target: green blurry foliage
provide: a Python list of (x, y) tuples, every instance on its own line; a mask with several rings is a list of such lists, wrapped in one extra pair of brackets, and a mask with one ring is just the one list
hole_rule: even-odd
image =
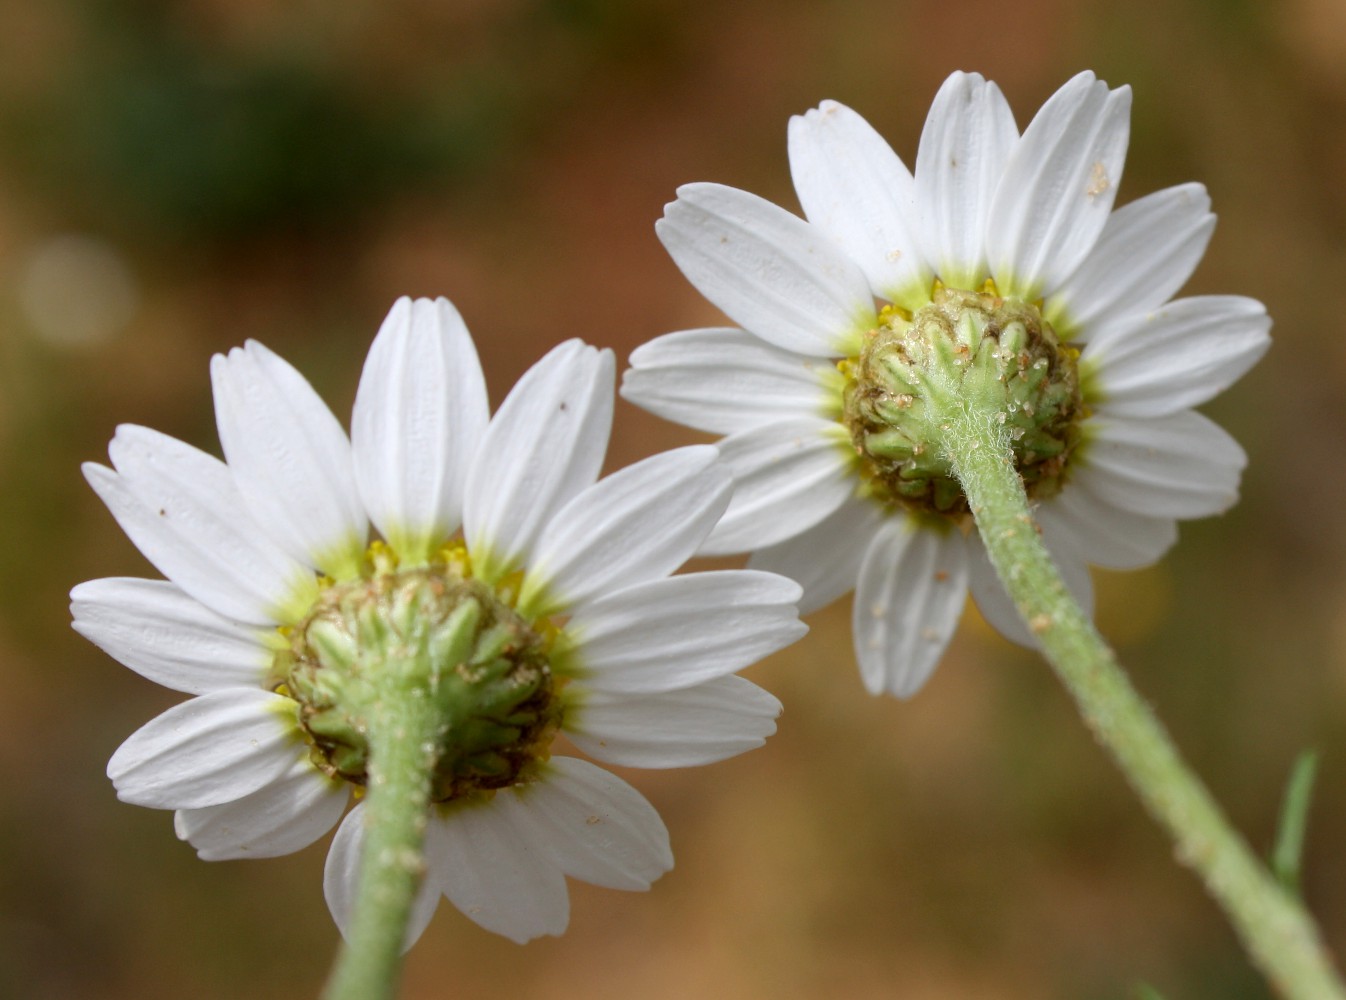
[(160, 5), (92, 3), (79, 7), (83, 38), (81, 56), (42, 102), (9, 115), (10, 148), (28, 181), (42, 194), (61, 198), (65, 223), (169, 240), (219, 240), (265, 230), (341, 226), (407, 182), (462, 171), (492, 157), (499, 135), (504, 91), (483, 80), (468, 80), (450, 94), (406, 97), (341, 72), (340, 66), (305, 60), (302, 53), (280, 51), (242, 55), (213, 48), (189, 34)]
[(346, 58), (318, 46), (273, 44), (242, 51), (185, 24), (179, 8), (151, 0), (71, 0), (68, 6), (78, 36), (77, 57), (38, 101), (0, 111), (4, 154), (36, 196), (54, 207), (64, 226), (114, 232), (136, 241), (209, 244), (273, 232), (347, 231), (401, 191), (479, 176), (502, 161), (516, 140), (548, 119), (550, 110), (568, 105), (592, 79), (615, 70), (632, 82), (656, 80), (689, 49), (680, 40), (678, 6), (594, 0), (554, 0), (503, 6), (490, 20), (481, 51), (463, 59), (447, 48), (430, 86), (403, 86), (395, 44), (376, 58), (363, 51)]

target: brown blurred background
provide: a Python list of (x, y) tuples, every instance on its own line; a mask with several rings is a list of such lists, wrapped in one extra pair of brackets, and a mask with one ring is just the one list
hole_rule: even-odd
[[(205, 864), (173, 836), (169, 815), (119, 804), (103, 774), (106, 758), (132, 729), (179, 699), (116, 664), (69, 631), (65, 593), (84, 578), (152, 573), (80, 478), (79, 461), (100, 458), (117, 422), (141, 422), (217, 451), (207, 372), (209, 355), (255, 336), (300, 366), (340, 414), (348, 414), (366, 345), (396, 295), (449, 295), (475, 332), (495, 402), (543, 350), (571, 335), (626, 353), (655, 334), (718, 321), (663, 253), (651, 226), (680, 182), (716, 179), (794, 206), (785, 153), (786, 119), (830, 96), (860, 109), (911, 164), (930, 98), (951, 69), (978, 70), (1002, 84), (1022, 127), (1052, 90), (1082, 67), (1135, 90), (1132, 144), (1121, 201), (1189, 179), (1208, 184), (1221, 224), (1188, 293), (1237, 292), (1264, 299), (1277, 322), (1275, 350), (1246, 380), (1208, 409), (1251, 453), (1242, 504), (1224, 518), (1188, 525), (1173, 556), (1148, 572), (1101, 576), (1099, 621), (1194, 763), (1259, 851), (1269, 846), (1286, 769), (1303, 746), (1324, 755), (1307, 850), (1307, 894), (1331, 942), (1346, 954), (1346, 474), (1346, 6), (1339, 0), (1139, 0), (1134, 4), (753, 0), (736, 3), (599, 0), (183, 0), (2, 0), (0, 7), (0, 559), (0, 996), (25, 999), (315, 996), (336, 941), (319, 887), (326, 842), (283, 860)], [(1227, 927), (1090, 739), (1046, 668), (969, 616), (930, 685), (911, 703), (869, 699), (857, 681), (844, 602), (815, 618), (809, 638), (750, 674), (786, 702), (780, 733), (761, 751), (703, 770), (627, 775), (658, 805), (672, 832), (678, 867), (645, 896), (574, 886), (570, 932), (520, 949), (444, 906), (408, 961), (407, 998), (1130, 998), (1148, 981), (1169, 1000), (1267, 997)], [(619, 404), (612, 468), (693, 436)]]

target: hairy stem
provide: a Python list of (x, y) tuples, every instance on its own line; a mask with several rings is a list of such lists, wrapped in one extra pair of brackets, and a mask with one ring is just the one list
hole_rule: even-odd
[(324, 1000), (391, 1000), (397, 993), (406, 929), (425, 869), (423, 846), (435, 760), (434, 749), (443, 724), (422, 688), (394, 690), (371, 709), (368, 738), (370, 747), (368, 792), (363, 810), (366, 830), (351, 926), (324, 994)]
[(1164, 827), (1174, 842), (1178, 858), (1198, 875), (1227, 915), (1250, 956), (1278, 993), (1292, 1000), (1344, 1000), (1346, 992), (1328, 956), (1315, 923), (1297, 898), (1285, 890), (1229, 823), (1201, 781), (1184, 762), (1157, 717), (1132, 686), (1111, 650), (1068, 592), (1037, 531), (1003, 426), (985, 411), (961, 401), (947, 406), (944, 445), (969, 503), (993, 566), (1055, 671), (1073, 697), (1091, 731), (1112, 756), (1153, 817)]

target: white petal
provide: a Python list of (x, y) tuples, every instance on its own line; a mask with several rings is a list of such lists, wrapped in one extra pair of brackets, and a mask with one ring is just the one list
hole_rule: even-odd
[(220, 617), (167, 581), (109, 577), (80, 584), (71, 591), (73, 628), (118, 661), (145, 677), (174, 690), (197, 694), (232, 687), (260, 687), (274, 656), (268, 644), (276, 635), (274, 630), (256, 628)]
[(731, 327), (682, 331), (662, 336), (638, 347), (630, 356), (631, 367), (624, 373), (620, 394), (627, 400), (670, 421), (717, 434), (728, 434), (802, 414), (823, 416), (837, 403), (825, 387), (838, 376), (834, 364), (777, 348), (749, 333)]
[(652, 768), (687, 767), (713, 763), (761, 746), (775, 731), (781, 704), (775, 697), (742, 677), (731, 675), (679, 690), (643, 695), (622, 695), (588, 690), (566, 712), (566, 734), (573, 743), (591, 757), (620, 766)]
[(334, 782), (317, 770), (306, 754), (295, 760), (289, 771), (251, 795), (217, 806), (179, 811), (174, 821), (179, 838), (190, 842), (204, 861), (283, 856), (304, 848), (325, 834), (336, 824), (349, 799), (349, 787), (343, 782)]
[(1270, 319), (1259, 301), (1235, 296), (1211, 296), (1177, 300), (1150, 312), (1107, 325), (1094, 335), (1081, 357), (1081, 367), (1095, 376), (1101, 412), (1120, 417), (1158, 417), (1204, 403), (1228, 388), (1261, 358), (1269, 346)]
[(989, 214), (986, 245), (988, 262), (1001, 293), (1031, 299), (1052, 291), (1078, 266), (1096, 243), (1111, 210), (1122, 173), (1129, 136), (1130, 89), (1125, 87), (1109, 92), (1107, 85), (1086, 71), (1066, 83), (1046, 102), (1011, 153)]
[(573, 607), (602, 593), (668, 575), (690, 558), (727, 507), (733, 484), (714, 447), (707, 445), (678, 449), (658, 454), (612, 474), (577, 495), (544, 527), (519, 594), (520, 612), (531, 618)]
[(853, 495), (856, 483), (850, 467), (852, 455), (845, 429), (837, 422), (808, 417), (800, 417), (765, 425), (726, 438), (718, 444), (722, 458), (734, 477), (734, 493), (727, 511), (701, 549), (702, 554), (728, 554), (773, 545), (804, 532), (838, 510)]
[(122, 425), (108, 448), (117, 472), (90, 462), (83, 466), (86, 477), (126, 533), (151, 563), (189, 595), (226, 617), (259, 624), (299, 621), (317, 597), (317, 586), (311, 571), (276, 548), (247, 513), (226, 465), (197, 449), (146, 428)]
[[(980, 537), (975, 532), (968, 538), (969, 583), (972, 596), (983, 618), (1007, 639), (1020, 645), (1036, 649), (1041, 647), (1019, 614), (994, 569)], [(1067, 587), (1086, 615), (1092, 616), (1094, 595), (1091, 577), (1083, 558), (1072, 550), (1067, 539), (1052, 536), (1044, 524), (1044, 541)]]
[(990, 206), (1018, 132), (1010, 107), (997, 86), (975, 73), (956, 72), (947, 79), (935, 97), (922, 134), (916, 160), (915, 181), (916, 200), (922, 211), (921, 237), (925, 253), (946, 285), (970, 289), (979, 287), (986, 277), (984, 238)]
[[(324, 895), (333, 919), (344, 937), (350, 932), (358, 885), (359, 870), (366, 833), (363, 802), (350, 811), (338, 829), (329, 850), (324, 872)], [(413, 903), (402, 946), (404, 953), (419, 939), (436, 910), (442, 891), (431, 870), (426, 876)], [(430, 847), (427, 841), (426, 850), (428, 856)], [(433, 861), (427, 858), (427, 863), (432, 865)]]
[(1149, 311), (1168, 301), (1186, 282), (1203, 255), (1215, 226), (1215, 216), (1209, 212), (1210, 200), (1203, 185), (1191, 183), (1155, 192), (1116, 210), (1109, 217), (1092, 251), (1044, 305), (1044, 315), (1059, 334), (1079, 341), (1091, 336), (1093, 326), (1115, 315)]
[(928, 297), (932, 275), (922, 255), (918, 237), (915, 188), (911, 174), (883, 138), (856, 112), (833, 101), (825, 101), (816, 109), (791, 118), (789, 126), (789, 156), (793, 182), (808, 221), (837, 242), (863, 270), (874, 292), (888, 300), (910, 304)]
[(359, 493), (372, 520), (405, 564), (421, 563), (460, 526), (466, 475), (489, 421), (487, 393), (477, 352), (460, 314), (447, 299), (403, 299), (394, 304), (372, 344), (363, 370), (352, 416), (352, 440)]
[(606, 692), (649, 693), (687, 687), (734, 672), (799, 639), (807, 630), (794, 610), (801, 591), (796, 583), (772, 574), (743, 570), (729, 570), (682, 575), (640, 584), (590, 602), (571, 618), (564, 631), (587, 688)]
[(129, 737), (112, 756), (106, 770), (123, 801), (158, 808), (187, 809), (218, 805), (254, 793), (286, 772), (303, 750), (295, 745), (296, 705), (291, 699), (267, 691), (245, 688), (233, 688), (202, 695), (165, 711)]
[(469, 803), (443, 810), (443, 816), (433, 816), (427, 830), (426, 846), (432, 877), (457, 909), (486, 929), (506, 936), (520, 944), (544, 934), (561, 935), (569, 923), (569, 902), (564, 876), (524, 812), (507, 807), (500, 796), (485, 804)]
[(754, 195), (716, 184), (692, 184), (678, 188), (678, 200), (666, 206), (665, 215), (656, 225), (656, 232), (688, 280), (735, 323), (778, 347), (818, 358), (852, 354), (859, 335), (877, 324), (872, 295), (865, 274), (826, 234), (790, 213)]
[(490, 583), (519, 564), (530, 550), (540, 530), (565, 503), (596, 480), (606, 452), (613, 410), (614, 356), (610, 350), (601, 351), (572, 339), (551, 350), (518, 381), (487, 428), (467, 480), (464, 505), (464, 529), (476, 574)]
[(553, 863), (565, 874), (599, 886), (627, 890), (647, 890), (653, 881), (674, 867), (668, 833), (656, 810), (639, 792), (618, 777), (586, 761), (564, 756), (552, 757), (540, 779), (498, 794), (521, 814), (518, 823), (531, 822)]
[(354, 575), (367, 537), (367, 522), (355, 486), (349, 441), (340, 425), (306, 379), (288, 363), (254, 340), (212, 359), (211, 372), (219, 437), (231, 474), (253, 516), (279, 546), (291, 556), (335, 577)]
[(804, 532), (783, 542), (754, 551), (748, 562), (748, 568), (778, 573), (799, 582), (805, 591), (799, 607), (802, 616), (826, 606), (855, 588), (863, 560), (874, 537), (886, 520), (885, 514), (877, 504), (864, 499), (850, 499), (835, 512)]
[(1154, 420), (1119, 419), (1100, 415), (1088, 423), (1090, 434), (1081, 457), (1072, 465), (1072, 475), (1097, 495), (1122, 508), (1152, 517), (1186, 519), (1221, 513), (1236, 502), (1240, 475), (1247, 458), (1238, 443), (1217, 425), (1195, 411), (1182, 411)]
[(1112, 569), (1135, 569), (1155, 563), (1177, 540), (1176, 523), (1170, 518), (1149, 517), (1117, 507), (1092, 491), (1083, 483), (1072, 481), (1055, 497), (1043, 503), (1035, 514), (1045, 530), (1067, 539), (1071, 548), (1090, 564)]
[(923, 686), (947, 648), (967, 598), (967, 562), (963, 537), (957, 532), (927, 528), (911, 518), (889, 520), (875, 537), (860, 569), (853, 608), (853, 639), (863, 681), (871, 694), (889, 693), (901, 698), (911, 697)]

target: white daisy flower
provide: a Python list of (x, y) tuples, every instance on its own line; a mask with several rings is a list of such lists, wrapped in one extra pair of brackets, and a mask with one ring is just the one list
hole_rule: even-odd
[[(854, 645), (866, 687), (907, 698), (925, 682), (948, 644), (970, 589), (984, 615), (1009, 638), (1033, 643), (988, 561), (960, 488), (939, 454), (910, 432), (922, 406), (921, 391), (901, 369), (915, 332), (933, 323), (965, 358), (983, 337), (1017, 373), (1008, 410), (1017, 461), (1047, 543), (1072, 589), (1088, 609), (1092, 600), (1087, 564), (1131, 569), (1155, 562), (1176, 540), (1175, 521), (1220, 513), (1234, 502), (1245, 454), (1229, 435), (1192, 409), (1230, 386), (1266, 351), (1270, 322), (1260, 302), (1228, 295), (1171, 300), (1200, 260), (1215, 224), (1205, 190), (1195, 183), (1164, 190), (1112, 211), (1128, 141), (1130, 93), (1080, 73), (1049, 99), (1021, 136), (999, 88), (975, 74), (955, 73), (940, 88), (926, 122), (913, 173), (857, 113), (831, 101), (790, 122), (788, 157), (806, 221), (749, 193), (709, 183), (683, 186), (656, 229), (688, 280), (742, 328), (697, 329), (662, 336), (634, 351), (621, 393), (657, 415), (715, 434), (736, 481), (735, 498), (701, 551), (712, 554), (752, 551), (750, 566), (784, 573), (804, 584), (806, 613), (854, 589)], [(1012, 325), (1028, 349), (1012, 360), (995, 339)]]
[[(115, 752), (107, 770), (123, 801), (176, 811), (176, 831), (206, 859), (276, 856), (300, 849), (332, 829), (365, 781), (366, 746), (332, 693), (331, 659), (342, 655), (341, 611), (370, 593), (429, 593), (453, 615), (469, 598), (487, 621), (462, 668), (460, 717), (436, 768), (426, 843), (428, 870), (406, 940), (418, 938), (442, 894), (482, 926), (519, 941), (564, 931), (568, 920), (567, 874), (603, 886), (642, 890), (673, 865), (666, 830), (652, 806), (626, 782), (584, 759), (550, 754), (557, 732), (600, 762), (656, 768), (706, 764), (758, 746), (774, 731), (779, 702), (734, 672), (801, 637), (797, 583), (752, 569), (670, 576), (702, 543), (730, 500), (731, 482), (710, 445), (668, 451), (598, 481), (612, 417), (614, 356), (572, 340), (558, 346), (522, 377), (492, 420), (475, 347), (457, 311), (445, 299), (397, 302), (370, 349), (355, 402), (351, 439), (297, 370), (256, 342), (213, 359), (212, 374), (224, 461), (149, 429), (122, 425), (110, 445), (112, 468), (88, 463), (85, 475), (128, 535), (168, 580), (102, 579), (71, 592), (75, 629), (149, 679), (195, 696), (144, 725)], [(328, 857), (325, 894), (338, 925), (347, 927), (364, 829), (360, 803), (342, 821)], [(381, 538), (367, 545), (371, 521)]]

